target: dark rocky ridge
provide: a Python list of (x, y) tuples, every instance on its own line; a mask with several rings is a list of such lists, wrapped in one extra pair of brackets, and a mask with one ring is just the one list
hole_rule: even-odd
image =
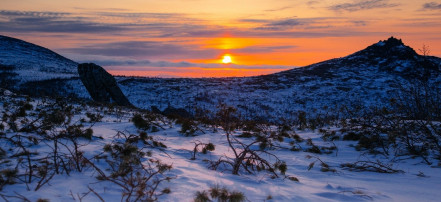
[(342, 65), (354, 65), (365, 64), (377, 66), (379, 71), (384, 71), (407, 78), (414, 78), (422, 80), (427, 80), (432, 75), (438, 75), (441, 71), (441, 65), (439, 62), (439, 58), (423, 55), (419, 55), (415, 50), (403, 43), (401, 39), (397, 39), (391, 36), (389, 39), (379, 42), (349, 56), (343, 61)]
[(337, 58), (302, 67), (289, 70), (269, 75), (261, 76), (259, 77), (267, 79), (269, 77), (284, 77), (288, 80), (293, 80), (300, 76), (306, 76), (317, 77), (323, 79), (328, 79), (334, 77), (336, 73), (347, 71), (352, 71), (357, 72), (369, 70), (370, 71), (377, 71), (395, 75), (407, 79), (413, 79), (426, 80), (430, 78), (436, 77), (441, 74), (441, 59), (437, 57), (420, 55), (416, 51), (410, 47), (405, 45), (402, 40), (391, 36), (389, 39), (378, 42), (364, 49), (342, 58)]
[(81, 80), (84, 85), (88, 91), (93, 100), (97, 102), (105, 103), (109, 103), (113, 101), (121, 106), (133, 106), (124, 95), (121, 90), (118, 86), (114, 77), (101, 67), (95, 64), (91, 63), (84, 63), (78, 65), (78, 71)]

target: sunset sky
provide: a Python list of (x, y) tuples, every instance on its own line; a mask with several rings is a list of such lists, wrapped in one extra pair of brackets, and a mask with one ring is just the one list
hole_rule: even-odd
[(123, 1), (109, 0), (0, 0), (0, 34), (22, 39), (48, 48), (78, 62), (94, 62), (103, 66), (113, 74), (128, 75), (174, 77), (199, 77), (244, 76), (267, 74), (310, 64), (333, 58), (345, 56), (391, 36), (401, 38), (403, 42), (417, 50), (425, 44), (430, 48), (430, 55), (441, 57), (441, 1), (437, 0), (418, 1), (408, 0), (335, 0), (331, 1), (317, 0), (189, 0), (127, 0)]

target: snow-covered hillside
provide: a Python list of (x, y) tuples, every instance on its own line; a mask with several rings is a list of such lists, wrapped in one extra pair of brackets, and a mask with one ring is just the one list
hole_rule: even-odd
[(4, 36), (0, 36), (0, 64), (14, 67), (14, 72), (18, 73), (22, 80), (23, 81), (30, 81), (45, 80), (53, 78), (69, 78), (77, 75), (77, 63), (43, 47), (16, 39)]
[(87, 91), (78, 79), (77, 63), (43, 47), (10, 37), (0, 35), (0, 75), (2, 87), (5, 87), (31, 94), (36, 94), (40, 93), (44, 95), (60, 95), (65, 96), (70, 95), (84, 98), (88, 97)]
[(331, 110), (336, 111), (343, 106), (386, 106), (391, 98), (395, 97), (402, 90), (415, 85), (422, 81), (434, 86), (441, 86), (441, 58), (418, 55), (414, 50), (403, 44), (399, 39), (391, 38), (385, 41), (381, 41), (363, 50), (348, 56), (327, 61), (270, 75), (240, 78), (183, 79), (137, 78), (120, 77), (118, 80), (123, 91), (132, 103), (137, 107), (149, 109), (151, 105), (164, 109), (169, 105), (193, 111), (195, 107), (203, 109), (214, 110), (219, 103), (224, 103), (237, 107), (245, 118), (278, 120), (283, 119), (289, 119), (297, 116), (298, 111), (315, 112), (322, 112), (326, 113)]

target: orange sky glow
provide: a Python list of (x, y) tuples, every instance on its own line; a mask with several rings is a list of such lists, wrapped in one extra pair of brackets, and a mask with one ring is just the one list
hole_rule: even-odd
[[(391, 36), (401, 38), (403, 42), (417, 50), (424, 45), (429, 46), (430, 55), (441, 57), (441, 1), (431, 0), (426, 1), (394, 0), (338, 0), (334, 1), (310, 0), (291, 1), (251, 0), (236, 1), (230, 0), (217, 1), (213, 0), (170, 0), (166, 1), (140, 0), (117, 1), (113, 0), (98, 0), (94, 1), (76, 0), (59, 1), (41, 0), (37, 4), (30, 0), (14, 1), (0, 0), (2, 7), (0, 11), (0, 34), (18, 38), (46, 47), (77, 62), (94, 62), (104, 67), (111, 73), (115, 75), (162, 77), (205, 77), (252, 76), (273, 73), (326, 60), (345, 56)], [(225, 54), (231, 56), (231, 63), (223, 64)]]

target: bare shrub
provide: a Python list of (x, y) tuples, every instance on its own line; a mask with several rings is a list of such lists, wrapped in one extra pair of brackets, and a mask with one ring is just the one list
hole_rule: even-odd
[(205, 134), (204, 130), (202, 130), (198, 125), (200, 124), (196, 121), (191, 119), (185, 118), (178, 118), (176, 123), (181, 124), (181, 129), (179, 132), (184, 135), (189, 136), (195, 135), (195, 133), (199, 131), (200, 132), (204, 134)]
[(191, 159), (189, 160), (195, 160), (196, 158), (196, 153), (200, 150), (198, 149), (202, 147), (201, 151), (204, 155), (205, 154), (209, 151), (214, 151), (215, 149), (215, 145), (211, 143), (203, 143), (199, 141), (194, 141), (196, 142), (192, 142), (196, 145), (195, 146), (193, 150), (193, 154)]
[(393, 164), (387, 164), (380, 162), (382, 161), (376, 160), (378, 161), (359, 161), (352, 163), (347, 163), (341, 164), (341, 167), (348, 170), (352, 171), (356, 171), (360, 172), (365, 171), (373, 172), (386, 173), (403, 173), (404, 171), (392, 168)]
[[(224, 105), (220, 105), (217, 115), (218, 122), (225, 132), (228, 145), (233, 153), (233, 157), (232, 158), (225, 155), (216, 161), (211, 162), (210, 168), (216, 170), (222, 167), (231, 169), (232, 174), (239, 175), (241, 169), (242, 170), (251, 174), (257, 171), (261, 171), (266, 170), (273, 174), (274, 177), (278, 177), (277, 170), (279, 170), (281, 174), (285, 174), (287, 168), (286, 163), (282, 161), (276, 156), (264, 149), (270, 146), (273, 138), (271, 133), (263, 134), (258, 138), (250, 143), (244, 143), (238, 140), (233, 134), (233, 132), (240, 124), (239, 118), (235, 115), (236, 109)], [(274, 164), (264, 158), (264, 156), (274, 159)], [(254, 148), (255, 145), (259, 145), (260, 150)]]
[(138, 139), (134, 141), (133, 136), (127, 136), (123, 142), (114, 142), (104, 146), (104, 151), (107, 155), (95, 157), (98, 159), (105, 159), (107, 166), (108, 174), (91, 162), (89, 162), (99, 173), (98, 179), (100, 180), (109, 181), (123, 189), (121, 201), (156, 201), (161, 195), (170, 193), (170, 189), (165, 188), (160, 191), (157, 189), (162, 182), (171, 180), (173, 178), (164, 174), (173, 167), (150, 157), (152, 152), (143, 150), (145, 149), (137, 147)]
[(311, 162), (308, 167), (308, 170), (310, 170), (314, 167), (317, 162), (321, 162), (320, 163), (321, 168), (320, 171), (325, 172), (336, 172), (338, 171), (334, 168), (330, 166), (318, 157), (316, 156), (307, 155), (306, 158), (309, 159), (315, 159), (315, 161)]

